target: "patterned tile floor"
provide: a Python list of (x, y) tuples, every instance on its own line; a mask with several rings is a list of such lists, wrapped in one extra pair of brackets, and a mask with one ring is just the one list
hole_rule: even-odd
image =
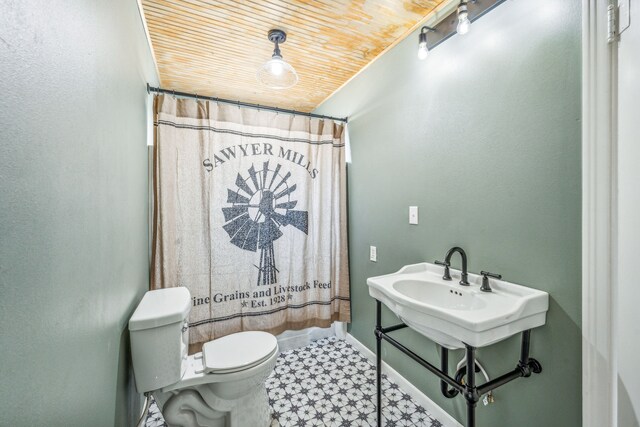
[[(272, 427), (299, 427), (324, 426), (328, 427), (359, 426), (367, 427), (376, 425), (375, 394), (375, 366), (364, 356), (343, 340), (332, 337), (319, 340), (305, 347), (281, 353), (274, 371), (266, 383), (272, 415)], [(382, 387), (383, 391), (383, 425), (387, 427), (395, 426), (442, 427), (441, 423), (433, 417), (396, 384), (383, 375)], [(157, 407), (154, 402), (146, 421), (146, 427), (165, 427), (166, 425)]]

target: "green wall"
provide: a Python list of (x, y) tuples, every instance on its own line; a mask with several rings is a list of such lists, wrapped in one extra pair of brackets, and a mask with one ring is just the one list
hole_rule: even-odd
[[(580, 332), (581, 276), (580, 87), (581, 75), (580, 0), (548, 2), (509, 0), (473, 24), (466, 37), (455, 36), (432, 50), (426, 61), (416, 59), (417, 32), (400, 43), (330, 98), (315, 112), (348, 117), (353, 163), (348, 166), (350, 262), (353, 320), (350, 333), (373, 350), (375, 305), (366, 286), (367, 277), (393, 272), (406, 264), (441, 259), (449, 248), (457, 244), (467, 250), (470, 271), (488, 270), (502, 274), (506, 280), (547, 291), (551, 296), (547, 324), (532, 333), (532, 355), (543, 363), (543, 374), (507, 384), (495, 392), (496, 404), (478, 407), (479, 426), (581, 426), (581, 347)], [(459, 421), (465, 420), (464, 400), (442, 398), (436, 378), (387, 344), (383, 358)], [(515, 367), (519, 351), (519, 336), (478, 351), (479, 359), (493, 378)], [(436, 344), (407, 329), (397, 333), (398, 337), (433, 363), (439, 361)], [(420, 207), (420, 225), (408, 225), (408, 206)], [(378, 246), (378, 263), (368, 261), (368, 245)], [(389, 311), (385, 311), (385, 324), (397, 321)], [(462, 356), (461, 350), (452, 353), (455, 364)]]
[(129, 316), (148, 285), (147, 157), (145, 116), (146, 82), (155, 83), (155, 70), (135, 1), (70, 1), (0, 0), (0, 231), (0, 426), (131, 426), (141, 406), (138, 395), (132, 392), (126, 329)]

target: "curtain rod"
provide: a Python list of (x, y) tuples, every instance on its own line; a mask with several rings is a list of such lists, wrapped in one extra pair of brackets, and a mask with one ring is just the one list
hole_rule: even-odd
[(226, 99), (200, 95), (177, 91), (151, 86), (147, 82), (147, 92), (161, 93), (188, 98), (208, 100), (213, 101), (262, 110), (274, 111), (279, 113), (283, 113), (295, 115), (301, 115), (315, 118), (326, 119), (330, 119), (335, 121), (348, 122), (348, 118), (340, 118), (293, 110), (261, 105)]

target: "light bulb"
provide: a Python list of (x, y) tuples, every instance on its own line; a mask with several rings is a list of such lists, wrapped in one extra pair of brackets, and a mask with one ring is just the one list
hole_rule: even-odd
[(258, 70), (257, 77), (259, 81), (267, 87), (274, 89), (283, 89), (288, 88), (296, 84), (298, 80), (298, 76), (293, 67), (281, 58), (273, 57), (268, 61)]
[(458, 19), (459, 21), (457, 25), (457, 29), (456, 30), (458, 34), (462, 35), (466, 34), (469, 31), (471, 23), (469, 19), (468, 20), (468, 16), (467, 12), (463, 12), (459, 14)]
[(428, 53), (427, 36), (427, 31), (430, 29), (427, 27), (423, 27), (419, 35), (419, 39), (418, 58), (419, 60), (423, 60), (427, 57)]
[(424, 42), (419, 43), (418, 55), (418, 59), (423, 60), (427, 57), (428, 53), (428, 49), (426, 41)]
[(284, 68), (283, 65), (282, 61), (278, 59), (273, 59), (270, 61), (269, 68), (271, 73), (275, 76), (280, 76), (282, 73)]

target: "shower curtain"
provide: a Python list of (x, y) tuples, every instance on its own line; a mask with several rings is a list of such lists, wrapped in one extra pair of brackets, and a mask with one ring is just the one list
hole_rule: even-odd
[(282, 114), (209, 101), (199, 101), (159, 95), (154, 100), (154, 196), (151, 289), (186, 285), (192, 294), (191, 311), (189, 319), (191, 352), (197, 351), (204, 342), (238, 331), (261, 330), (274, 333), (313, 326), (328, 327), (334, 321), (350, 322), (350, 308), (346, 219), (346, 178), (344, 128), (342, 123), (299, 115)]

